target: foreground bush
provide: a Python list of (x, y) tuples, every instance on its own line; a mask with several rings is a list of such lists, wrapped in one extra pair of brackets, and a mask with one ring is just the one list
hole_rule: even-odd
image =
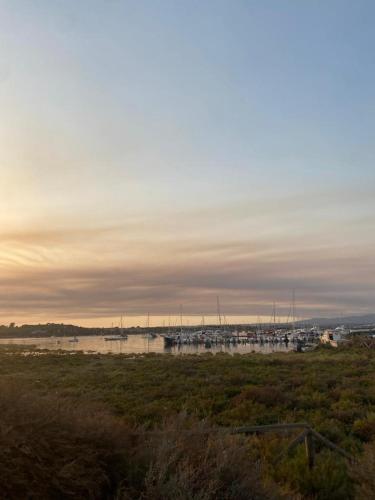
[(350, 474), (356, 486), (356, 498), (359, 500), (375, 499), (375, 442), (365, 445), (364, 453), (359, 460), (351, 468)]
[(144, 462), (148, 465), (145, 480), (145, 497), (155, 499), (230, 499), (243, 500), (247, 499), (278, 498), (275, 488), (270, 485), (266, 488), (261, 479), (261, 466), (259, 461), (252, 457), (253, 452), (250, 441), (243, 437), (217, 434), (214, 430), (201, 423), (197, 425), (194, 421), (189, 423), (188, 419), (179, 417), (177, 421), (166, 423), (161, 434), (151, 434), (140, 450), (140, 455), (144, 457)]
[[(92, 499), (115, 498), (119, 500), (136, 499), (195, 499), (200, 500), (223, 499), (254, 499), (277, 498), (275, 489), (262, 485), (260, 465), (251, 457), (251, 451), (245, 441), (235, 437), (218, 435), (203, 427), (196, 429), (196, 423), (181, 419), (167, 423), (163, 431), (146, 432), (141, 429), (131, 429), (118, 418), (92, 405), (70, 405), (66, 399), (49, 395), (41, 396), (38, 392), (22, 389), (17, 385), (3, 383), (0, 388), (0, 489), (2, 498), (13, 499), (29, 498), (34, 499)], [(188, 425), (194, 433), (184, 432)]]

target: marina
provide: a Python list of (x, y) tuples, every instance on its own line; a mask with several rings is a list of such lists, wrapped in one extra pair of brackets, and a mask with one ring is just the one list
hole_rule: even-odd
[(94, 335), (67, 337), (16, 338), (0, 339), (0, 345), (30, 345), (37, 349), (56, 351), (60, 350), (67, 351), (81, 351), (85, 353), (118, 354), (138, 354), (147, 353), (170, 354), (200, 354), (210, 352), (214, 353), (245, 354), (254, 352), (266, 354), (276, 352), (287, 352), (293, 350), (303, 350), (310, 346), (316, 345), (318, 340), (316, 334), (297, 332), (288, 334), (279, 332), (267, 333), (256, 332), (252, 333), (213, 330), (201, 331), (186, 331), (162, 334), (158, 335), (153, 332), (148, 332), (144, 334), (123, 335), (112, 335), (104, 336)]
[[(135, 333), (122, 328), (110, 328), (107, 333), (103, 330), (95, 334), (70, 334), (43, 336), (35, 335), (1, 338), (0, 345), (12, 345), (31, 346), (35, 349), (56, 351), (60, 350), (74, 352), (110, 354), (139, 354), (146, 353), (169, 354), (198, 354), (210, 352), (214, 354), (224, 352), (231, 354), (236, 354), (286, 352), (290, 351), (305, 352), (315, 349), (319, 344), (328, 345), (336, 348), (344, 344), (354, 336), (366, 335), (375, 337), (375, 329), (371, 327), (351, 329), (342, 325), (325, 329), (321, 329), (317, 326), (303, 328), (288, 328), (288, 325), (275, 328), (270, 327), (262, 329), (254, 327), (242, 329), (235, 326), (220, 326), (215, 326), (195, 328), (183, 326), (178, 329), (146, 327)], [(45, 333), (41, 330), (34, 333)]]
[(270, 343), (256, 344), (242, 342), (219, 344), (214, 344), (208, 347), (201, 343), (179, 344), (168, 346), (165, 345), (164, 338), (160, 336), (153, 338), (146, 338), (142, 335), (129, 335), (127, 339), (112, 338), (100, 336), (85, 336), (77, 337), (77, 341), (71, 343), (69, 338), (65, 337), (56, 338), (50, 337), (41, 338), (3, 339), (0, 340), (0, 345), (29, 345), (35, 348), (56, 351), (61, 350), (74, 352), (75, 351), (82, 351), (86, 353), (117, 354), (139, 354), (146, 353), (169, 354), (200, 354), (210, 352), (215, 353), (225, 352), (231, 354), (247, 354), (253, 352), (257, 352), (266, 354), (274, 352), (286, 352), (292, 350), (295, 346), (291, 344), (280, 343), (274, 344)]
[(308, 330), (297, 330), (289, 331), (285, 330), (257, 331), (235, 331), (217, 329), (213, 330), (186, 331), (182, 330), (178, 332), (170, 333), (162, 335), (166, 346), (203, 345), (207, 348), (217, 345), (257, 345), (261, 346), (266, 344), (273, 345), (286, 345), (292, 344), (300, 348), (308, 344), (319, 341), (320, 335), (320, 331), (315, 328)]

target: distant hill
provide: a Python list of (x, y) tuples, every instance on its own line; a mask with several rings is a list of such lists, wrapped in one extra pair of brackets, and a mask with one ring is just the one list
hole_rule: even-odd
[(324, 327), (326, 326), (341, 325), (350, 325), (354, 326), (367, 325), (375, 325), (375, 314), (365, 314), (367, 315), (362, 315), (344, 316), (328, 318), (313, 318), (299, 323), (299, 324), (304, 323), (312, 324)]

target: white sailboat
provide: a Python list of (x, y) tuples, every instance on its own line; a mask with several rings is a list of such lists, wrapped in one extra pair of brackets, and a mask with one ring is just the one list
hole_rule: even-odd
[(150, 315), (151, 314), (147, 313), (147, 320), (146, 325), (147, 331), (143, 336), (143, 338), (145, 338), (149, 340), (153, 339), (157, 337), (157, 334), (149, 330), (150, 328)]
[(121, 315), (120, 322), (120, 334), (112, 335), (104, 338), (105, 341), (122, 341), (127, 340), (128, 336), (127, 334), (123, 332), (123, 318)]

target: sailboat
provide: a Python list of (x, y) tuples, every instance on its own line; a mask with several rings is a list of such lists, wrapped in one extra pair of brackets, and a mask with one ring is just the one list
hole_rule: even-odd
[(151, 331), (149, 331), (150, 327), (150, 315), (148, 312), (147, 317), (147, 321), (146, 325), (147, 331), (143, 336), (143, 338), (149, 339), (147, 340), (153, 339), (157, 337), (157, 334)]
[(127, 334), (123, 332), (123, 318), (121, 315), (120, 322), (120, 334), (118, 335), (114, 335), (106, 337), (104, 337), (104, 340), (107, 341), (122, 341), (127, 340), (128, 336)]

